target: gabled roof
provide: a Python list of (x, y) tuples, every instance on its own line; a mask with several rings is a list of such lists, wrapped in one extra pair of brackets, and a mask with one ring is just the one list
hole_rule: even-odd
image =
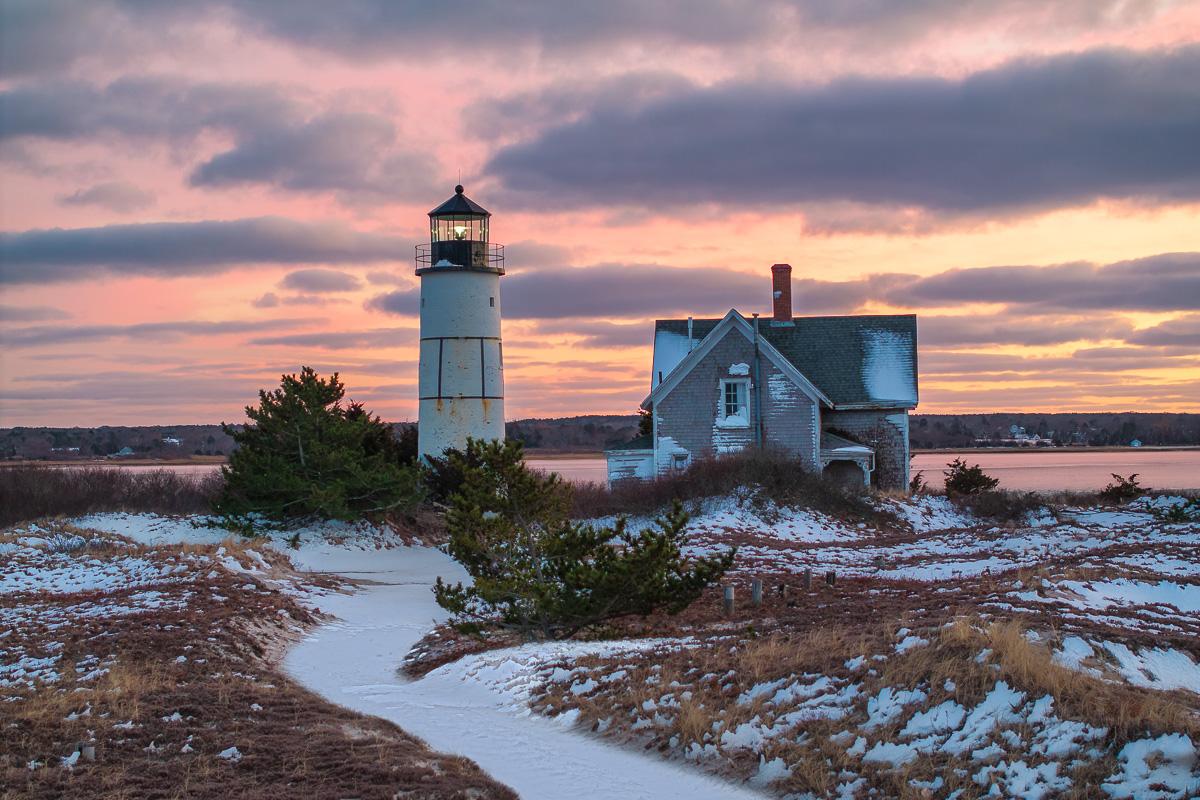
[[(735, 310), (731, 310), (723, 319), (709, 321), (714, 323), (696, 346), (683, 354), (655, 386), (642, 405), (658, 402), (658, 398), (672, 390), (716, 345), (727, 333), (734, 332), (745, 337), (749, 341), (753, 341), (753, 326)], [(760, 353), (777, 366), (802, 391), (816, 403), (831, 406), (831, 400), (825, 395), (791, 364), (788, 359), (760, 335), (759, 344)], [(660, 344), (660, 336), (656, 329), (655, 348), (656, 353), (655, 368), (659, 363), (657, 356)]]
[[(769, 319), (760, 319), (760, 336), (831, 401), (834, 408), (914, 408), (918, 403), (916, 332), (916, 315), (796, 317), (792, 326), (773, 326)], [(688, 320), (657, 320), (652, 388), (658, 389), (660, 371), (664, 378), (676, 368), (688, 353)], [(693, 319), (692, 326), (693, 351), (724, 321), (717, 319)]]

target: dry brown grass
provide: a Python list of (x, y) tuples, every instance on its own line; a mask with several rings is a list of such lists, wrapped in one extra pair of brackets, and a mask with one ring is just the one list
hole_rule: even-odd
[[(979, 797), (989, 790), (973, 782), (982, 762), (938, 752), (923, 754), (904, 766), (869, 763), (847, 752), (857, 735), (866, 737), (868, 748), (881, 741), (894, 742), (913, 715), (951, 700), (970, 711), (1003, 681), (1032, 701), (1050, 695), (1059, 718), (1080, 721), (1108, 731), (1099, 755), (1061, 763), (1059, 775), (1070, 775), (1076, 786), (1068, 796), (1091, 800), (1117, 767), (1116, 754), (1127, 741), (1174, 732), (1200, 735), (1194, 713), (1177, 696), (1099, 680), (1056, 664), (1050, 647), (1029, 637), (1022, 622), (986, 620), (966, 612), (944, 617), (950, 624), (919, 626), (905, 618), (878, 621), (874, 626), (828, 627), (791, 635), (776, 633), (749, 640), (734, 636), (717, 637), (701, 646), (646, 655), (582, 660), (580, 678), (590, 669), (608, 673), (618, 664), (629, 672), (621, 683), (578, 697), (565, 690), (570, 684), (550, 686), (541, 708), (551, 714), (576, 708), (593, 729), (603, 726), (606, 736), (683, 756), (694, 744), (706, 748), (699, 759), (705, 768), (739, 779), (756, 775), (760, 753), (737, 749), (712, 751), (711, 746), (720, 746), (722, 734), (750, 721), (768, 727), (794, 706), (774, 707), (766, 696), (744, 697), (750, 687), (804, 674), (823, 676), (858, 685), (859, 694), (845, 719), (809, 719), (767, 743), (760, 752), (765, 761), (781, 758), (791, 772), (773, 791), (833, 797), (849, 776), (863, 779), (861, 793), (900, 798), (945, 797), (963, 788), (962, 797)], [(867, 719), (867, 700), (887, 688), (924, 691), (925, 701), (907, 706), (897, 718), (872, 729), (861, 727)], [(654, 713), (631, 714), (652, 698), (665, 715), (663, 723), (634, 729), (638, 716), (649, 719)], [(1007, 744), (1004, 759), (1037, 766), (1048, 757)], [(893, 647), (902, 634), (917, 634), (929, 642), (898, 653)], [(1030, 748), (1036, 730), (1023, 723), (1007, 726)], [(930, 782), (939, 776), (945, 781), (935, 793), (913, 786), (914, 782)], [(845, 664), (864, 655), (866, 666), (852, 673)]]
[[(312, 622), (311, 616), (282, 593), (251, 589), (245, 577), (213, 568), (210, 561), (155, 589), (171, 602), (124, 618), (87, 614), (76, 617), (71, 630), (52, 633), (64, 646), (58, 681), (31, 688), (12, 687), (0, 698), (5, 722), (0, 731), (0, 800), (76, 797), (183, 798), (390, 798), (401, 796), (514, 799), (516, 794), (485, 776), (468, 760), (435, 753), (393, 725), (338, 708), (294, 685), (261, 656), (270, 649), (247, 629), (281, 631)], [(82, 595), (0, 595), (0, 608), (40, 604), (59, 610), (98, 601), (95, 592)], [(33, 624), (5, 639), (5, 647), (38, 648), (51, 631)], [(59, 765), (84, 741), (95, 746), (95, 761), (79, 760), (71, 770)], [(92, 680), (83, 680), (74, 668), (80, 662), (96, 667), (98, 657), (109, 672)], [(184, 548), (141, 548), (143, 559), (165, 559)], [(235, 540), (224, 544), (227, 554), (245, 557), (243, 544)], [(237, 762), (216, 755), (234, 745), (243, 755)], [(189, 551), (214, 555), (216, 546), (197, 546)], [(213, 599), (214, 593), (230, 598), (224, 603)]]

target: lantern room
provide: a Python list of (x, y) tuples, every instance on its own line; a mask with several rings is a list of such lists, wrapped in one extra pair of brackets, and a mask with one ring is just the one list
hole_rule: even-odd
[(448, 268), (479, 269), (503, 274), (503, 250), (501, 246), (489, 245), (489, 221), (491, 214), (465, 196), (463, 185), (457, 185), (453, 197), (429, 213), (430, 223), (430, 245), (417, 247), (417, 275), (428, 269)]

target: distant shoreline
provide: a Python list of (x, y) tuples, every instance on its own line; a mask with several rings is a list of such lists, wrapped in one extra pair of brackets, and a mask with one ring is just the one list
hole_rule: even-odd
[[(225, 456), (193, 456), (173, 459), (127, 458), (95, 460), (18, 460), (0, 461), (0, 468), (27, 465), (36, 465), (48, 467), (117, 467), (124, 466), (139, 467), (210, 466), (217, 467), (226, 465), (230, 462)], [(925, 455), (931, 454), (964, 455), (983, 453), (1069, 453), (1197, 451), (1200, 446), (1173, 445), (1169, 446), (1143, 446), (1139, 447), (1119, 446), (1090, 447), (1086, 446), (1054, 447), (999, 447), (924, 449), (912, 449), (910, 453)], [(536, 449), (526, 449), (526, 458), (545, 461), (577, 459), (604, 459), (603, 451), (562, 452), (558, 451), (541, 453)]]
[(187, 458), (160, 459), (128, 457), (99, 459), (43, 460), (33, 460), (19, 459), (0, 461), (0, 468), (27, 465), (37, 465), (51, 467), (80, 467), (95, 466), (99, 467), (116, 466), (135, 466), (139, 467), (154, 466), (221, 466), (230, 463), (226, 456), (192, 456)]
[(1189, 451), (1200, 450), (1200, 445), (1171, 445), (1151, 446), (1145, 445), (1137, 447), (1125, 446), (1089, 446), (1078, 445), (1062, 447), (987, 447), (931, 449), (911, 449), (911, 454), (929, 454), (934, 453), (957, 454), (968, 454), (981, 452), (994, 453), (1075, 453), (1094, 452)]

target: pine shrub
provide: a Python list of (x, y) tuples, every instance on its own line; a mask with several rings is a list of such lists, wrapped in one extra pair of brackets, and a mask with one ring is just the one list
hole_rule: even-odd
[(947, 465), (948, 470), (944, 472), (945, 477), (945, 489), (948, 495), (954, 495), (965, 496), (995, 489), (999, 483), (999, 479), (988, 476), (984, 473), (979, 465), (969, 466), (961, 459), (956, 459)]
[(251, 423), (241, 428), (222, 426), (238, 445), (224, 471), (226, 487), (212, 508), (236, 528), (252, 532), (255, 518), (264, 518), (274, 523), (310, 518), (353, 520), (410, 507), (421, 499), (415, 469), (406, 462), (404, 450), (390, 426), (354, 402), (342, 405), (345, 390), (336, 373), (326, 381), (304, 366), (300, 375), (283, 375), (280, 389), (259, 392), (259, 407), (245, 407)]
[(450, 535), (449, 552), (473, 578), (473, 585), (448, 585), (439, 579), (434, 589), (437, 603), (455, 616), (460, 631), (496, 627), (557, 640), (621, 617), (664, 611), (672, 615), (683, 610), (731, 567), (735, 548), (722, 555), (686, 561), (681, 551), (688, 517), (677, 500), (671, 512), (656, 521), (655, 528), (633, 533), (622, 518), (611, 528), (598, 528), (570, 520), (571, 492), (556, 475), (544, 476), (526, 469), (520, 442), (484, 443), (470, 440), (464, 454), (448, 450), (448, 459), (465, 477), (460, 489), (452, 498), (446, 521)]

